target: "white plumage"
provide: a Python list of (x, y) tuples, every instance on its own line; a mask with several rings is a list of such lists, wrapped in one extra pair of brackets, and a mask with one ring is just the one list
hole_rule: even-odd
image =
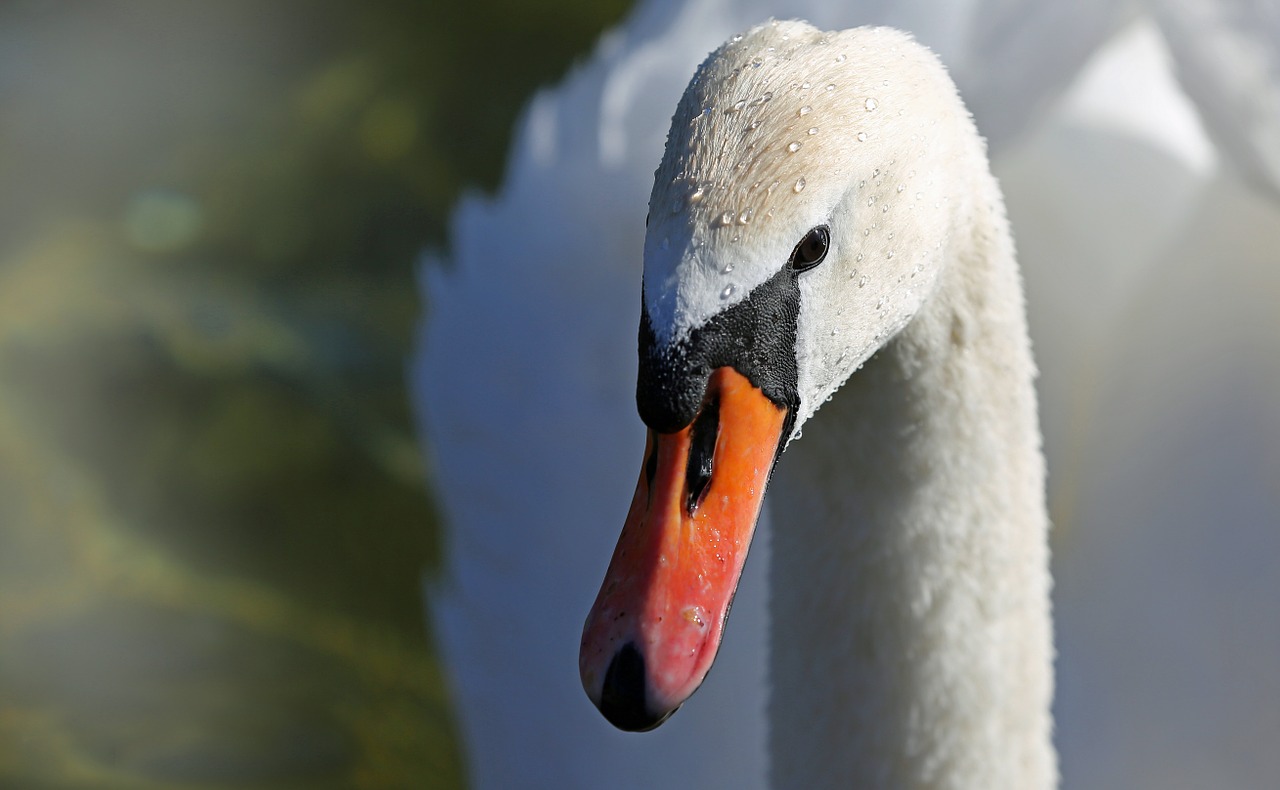
[[(1006, 149), (1036, 107), (1048, 108), (1083, 60), (1116, 26), (1106, 3), (1059, 12), (1053, 3), (971, 4), (942, 16), (928, 3), (829, 9), (819, 2), (782, 8), (652, 3), (643, 7), (559, 93), (540, 96), (527, 115), (500, 199), (464, 201), (454, 221), (454, 265), (428, 279), (429, 324), (416, 376), (420, 407), (451, 532), (448, 569), (433, 598), (439, 637), (460, 694), (460, 716), (477, 786), (761, 786), (764, 777), (762, 553), (754, 553), (717, 668), (693, 702), (657, 733), (627, 737), (605, 726), (578, 689), (574, 655), (584, 607), (590, 602), (632, 486), (643, 435), (634, 414), (634, 340), (644, 200), (672, 105), (698, 59), (733, 31), (770, 13), (806, 15), (825, 28), (880, 21), (912, 29), (947, 61), (994, 149)], [(1094, 602), (1105, 590), (1132, 594), (1135, 577), (1087, 572), (1145, 557), (1130, 539), (1109, 545), (1118, 517), (1131, 537), (1142, 523), (1169, 525), (1170, 512), (1142, 522), (1130, 496), (1098, 484), (1105, 476), (1072, 474), (1072, 462), (1091, 446), (1074, 444), (1081, 420), (1095, 420), (1098, 405), (1055, 389), (1046, 396), (1050, 462), (1064, 458), (1063, 480), (1076, 507), (1069, 552), (1108, 557), (1104, 564), (1072, 566), (1059, 585), (1064, 633), (1062, 745), (1066, 778), (1084, 777), (1083, 786), (1156, 786), (1180, 760), (1207, 764), (1193, 749), (1178, 749), (1190, 732), (1223, 739), (1234, 721), (1254, 721), (1252, 732), (1265, 732), (1280, 691), (1259, 672), (1236, 708), (1200, 694), (1195, 707), (1218, 716), (1173, 716), (1116, 700), (1175, 699), (1152, 673), (1107, 672), (1132, 653), (1099, 640), (1087, 612), (1124, 610), (1126, 597)], [(1112, 231), (1106, 201), (1076, 201), (1046, 190), (1046, 178), (1094, 180), (1080, 186), (1109, 196), (1131, 187), (1125, 172), (1147, 154), (1105, 160), (1107, 136), (1064, 117), (995, 164), (1015, 181), (1007, 190), (1029, 278), (1032, 317), (1048, 380), (1079, 386), (1070, 371), (1109, 369), (1114, 354), (1081, 353), (1070, 337), (1119, 337), (1105, 329), (1107, 315), (1124, 316), (1125, 297), (1104, 292), (1102, 319), (1076, 301), (1059, 308), (1055, 294), (1082, 289), (1068, 267), (1106, 259), (1137, 273), (1163, 248), (1159, 237)], [(1153, 158), (1135, 198), (1201, 214), (1185, 235), (1211, 246), (1214, 232), (1255, 239), (1276, 209), (1243, 192), (1230, 177), (1201, 199), (1205, 174)], [(1244, 788), (1280, 775), (1273, 751), (1244, 748), (1244, 755), (1220, 747), (1217, 776)], [(1256, 82), (1277, 84), (1264, 24), (1246, 22), (1251, 6), (1241, 3), (1231, 26), (1217, 31), (1251, 43)], [(1247, 150), (1264, 154), (1278, 137), (1261, 93)], [(1262, 297), (1275, 281), (1245, 262), (1264, 248), (1246, 245), (1230, 261), (1254, 279), (1250, 296)], [(1149, 657), (1165, 634), (1137, 603), (1133, 618)], [(1141, 446), (1141, 440), (1095, 426), (1092, 447)], [(1094, 233), (1101, 255), (1084, 260), (1092, 246), (1058, 224), (1065, 215)], [(1230, 572), (1198, 585), (1202, 602), (1233, 587)], [(1274, 646), (1265, 628), (1241, 642), (1261, 661)], [(1275, 348), (1274, 323), (1250, 323), (1253, 340)], [(1248, 524), (1275, 523), (1276, 505), (1257, 504)], [(1161, 217), (1135, 233), (1178, 234), (1177, 225)], [(1246, 553), (1267, 556), (1266, 531), (1244, 543)], [(1184, 289), (1183, 303), (1215, 315), (1213, 304)], [(1243, 148), (1219, 137), (1231, 162), (1248, 162)], [(1231, 81), (1221, 70), (1197, 77), (1210, 88)], [(1275, 425), (1254, 409), (1256, 434), (1264, 437)], [(1165, 29), (1185, 4), (1161, 4)], [(1169, 672), (1188, 654), (1160, 654)], [(797, 467), (809, 435), (785, 459)], [(1158, 423), (1165, 434), (1185, 422), (1168, 417)], [(1061, 163), (1082, 150), (1086, 158), (1071, 168)], [(1184, 78), (1195, 62), (1180, 55)], [(1226, 206), (1248, 206), (1218, 220)], [(1250, 458), (1267, 457), (1267, 441)], [(1231, 710), (1258, 711), (1242, 720)]]
[[(685, 343), (715, 317), (747, 301), (783, 271), (792, 250), (813, 227), (828, 228), (829, 250), (820, 266), (795, 277), (799, 310), (794, 341), (776, 367), (796, 366), (795, 432), (812, 427), (781, 459), (774, 489), (769, 741), (774, 786), (803, 788), (1047, 788), (1057, 783), (1048, 714), (1052, 684), (1044, 478), (1021, 286), (999, 190), (989, 172), (984, 147), (948, 76), (931, 54), (897, 31), (872, 27), (827, 34), (800, 22), (773, 22), (731, 39), (701, 66), (678, 105), (651, 197), (645, 247), (644, 306), (661, 348)], [(592, 642), (588, 655), (612, 658), (617, 648)], [(588, 663), (593, 700), (605, 668)], [(644, 607), (631, 599), (606, 611), (627, 613)], [(659, 653), (666, 636), (636, 637)], [(720, 421), (721, 441), (740, 426)]]

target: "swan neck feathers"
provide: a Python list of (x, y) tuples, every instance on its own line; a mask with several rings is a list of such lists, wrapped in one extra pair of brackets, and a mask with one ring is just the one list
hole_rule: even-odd
[(944, 247), (940, 273), (927, 298), (900, 332), (847, 381), (780, 465), (771, 496), (775, 528), (772, 575), (771, 738), (774, 782), (784, 787), (949, 788), (1049, 788), (1057, 785), (1056, 757), (1051, 741), (1052, 651), (1044, 471), (1021, 284), (998, 188), (990, 174), (979, 175)]

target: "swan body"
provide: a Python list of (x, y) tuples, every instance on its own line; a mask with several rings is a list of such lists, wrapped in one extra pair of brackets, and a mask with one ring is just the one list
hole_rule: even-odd
[[(611, 567), (583, 634), (583, 685), (605, 715), (626, 729), (656, 727), (695, 689), (717, 649), (718, 626), (736, 577), (717, 600), (664, 575), (688, 564), (703, 588), (714, 571), (698, 564), (697, 541), (739, 541), (733, 513), (701, 519), (690, 488), (687, 518), (668, 523), (663, 513), (667, 465), (684, 475), (683, 459), (665, 450), (692, 424), (693, 448), (703, 414), (719, 410), (717, 434), (706, 498), (735, 496), (715, 472), (741, 428), (711, 368), (724, 365), (744, 376), (789, 417), (781, 432), (752, 439), (761, 448), (785, 445), (813, 418), (811, 433), (779, 465), (772, 578), (771, 763), (775, 787), (1044, 788), (1057, 784), (1049, 714), (1052, 680), (1044, 477), (1021, 285), (999, 190), (988, 170), (984, 147), (948, 76), (933, 55), (896, 30), (866, 28), (826, 34), (800, 22), (772, 22), (731, 40), (703, 63), (678, 106), (652, 195), (645, 250), (639, 403), (652, 432), (646, 470)], [(803, 272), (790, 265), (813, 229), (822, 229), (824, 261)], [(709, 657), (689, 670), (669, 645), (689, 645), (689, 634), (706, 635), (688, 655)], [(762, 299), (769, 326), (726, 318)], [(668, 529), (680, 535), (651, 550), (637, 536)], [(784, 325), (788, 348), (774, 349), (770, 328)], [(753, 479), (738, 495), (759, 498), (764, 486)]]

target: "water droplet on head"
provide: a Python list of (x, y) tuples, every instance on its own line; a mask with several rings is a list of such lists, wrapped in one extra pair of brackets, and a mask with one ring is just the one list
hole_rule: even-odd
[(836, 57), (835, 62), (838, 63), (843, 63), (847, 58), (846, 54), (841, 53)]
[(801, 88), (806, 90), (810, 88), (812, 84), (808, 81), (804, 81), (806, 82), (802, 83)]
[(796, 152), (802, 147), (800, 142), (794, 141), (788, 145), (787, 150), (792, 153)]
[(855, 138), (860, 142), (864, 142), (867, 140), (867, 136), (866, 132), (859, 132)]
[(731, 273), (734, 269), (734, 265), (732, 262), (728, 262), (721, 268), (720, 273), (723, 274), (727, 274)]
[(724, 111), (727, 114), (735, 113), (741, 111), (746, 105), (746, 99), (740, 99)]
[(736, 286), (733, 284), (729, 284), (723, 288), (720, 295), (721, 300), (730, 298), (736, 291)]
[(834, 90), (836, 86), (834, 83), (829, 83), (824, 89), (828, 92), (834, 91)]
[[(860, 253), (857, 254), (856, 259), (857, 262), (861, 262), (864, 258), (864, 254), (860, 252)], [(856, 269), (855, 272), (853, 273), (856, 273)]]
[(749, 208), (745, 209), (739, 214), (738, 219), (739, 224), (744, 225), (749, 223), (753, 216), (753, 209)]
[(806, 185), (806, 179), (801, 176), (795, 183), (792, 190), (796, 193), (803, 191)]
[(919, 192), (915, 193), (915, 198), (916, 200), (920, 200), (924, 197), (922, 192)]
[(689, 201), (692, 203), (696, 203), (701, 201), (705, 195), (705, 190), (703, 186), (698, 186), (689, 197)]
[(800, 118), (808, 114), (812, 111), (812, 107), (809, 105), (805, 105), (800, 108), (797, 113)]
[(899, 193), (903, 192), (905, 188), (904, 185), (900, 184), (896, 187), (896, 191)]
[(734, 219), (734, 212), (730, 211), (724, 211), (718, 218), (719, 225), (724, 226), (732, 224)]
[(894, 256), (894, 251), (892, 250), (888, 250), (886, 254), (886, 258), (892, 259)]
[(865, 287), (868, 281), (868, 277), (864, 276), (860, 279), (858, 284), (859, 288)]
[(817, 127), (810, 127), (807, 132), (810, 136), (815, 135), (816, 135), (819, 131)]
[(873, 111), (877, 108), (878, 104), (877, 100), (869, 97), (864, 102), (864, 107), (867, 112)]

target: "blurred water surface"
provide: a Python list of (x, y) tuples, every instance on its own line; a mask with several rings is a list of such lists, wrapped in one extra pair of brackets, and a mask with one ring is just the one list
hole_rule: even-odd
[(10, 3), (0, 7), (0, 493), (0, 787), (454, 787), (464, 782), (445, 685), (424, 627), (419, 580), (438, 560), (437, 529), (405, 403), (403, 363), (418, 305), (412, 270), (418, 248), (442, 243), (446, 209), (463, 185), (496, 183), (513, 119), (529, 90), (559, 73), (625, 5), (562, 0), (538, 7), (492, 0), (465, 5), (408, 3)]

